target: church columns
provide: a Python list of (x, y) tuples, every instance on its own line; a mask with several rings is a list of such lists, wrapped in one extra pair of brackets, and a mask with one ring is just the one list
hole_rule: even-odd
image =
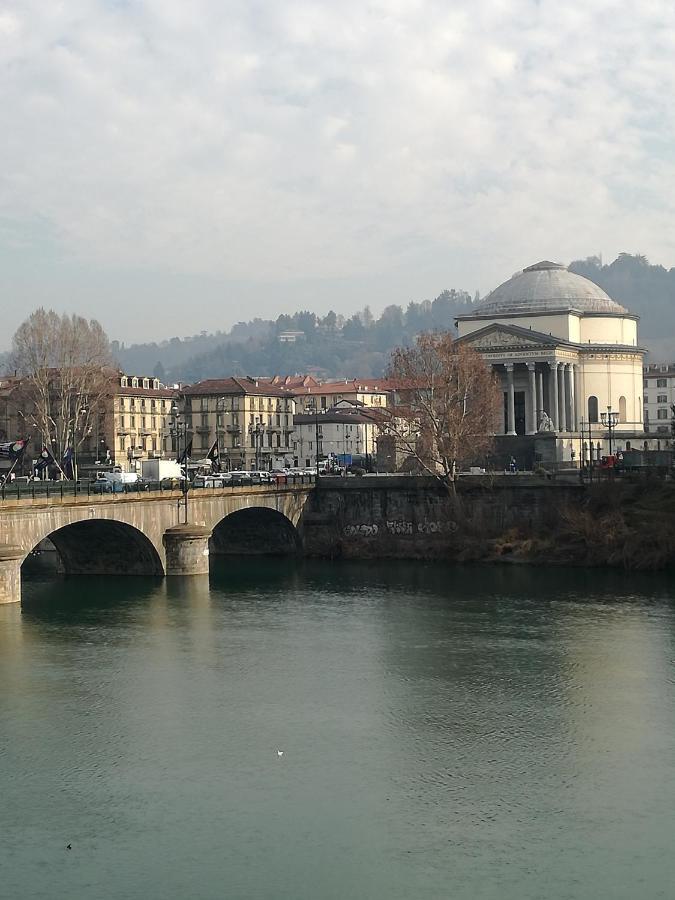
[[(500, 364), (493, 364), (492, 369), (500, 389), (503, 393), (504, 387), (504, 381), (502, 375), (502, 368)], [(506, 434), (508, 427), (506, 419), (506, 410), (504, 409), (501, 416), (502, 422), (501, 434)]]
[(543, 412), (545, 408), (544, 397), (544, 380), (543, 371), (540, 369), (537, 374), (537, 393), (536, 404), (537, 418), (536, 427), (539, 428)]
[(526, 414), (527, 420), (526, 434), (533, 434), (537, 432), (538, 423), (537, 422), (537, 399), (536, 378), (535, 363), (527, 363), (529, 387), (527, 394), (528, 401)]
[(514, 367), (514, 363), (507, 363), (505, 367), (507, 375), (507, 435), (516, 435), (515, 424), (515, 410)]
[(568, 368), (570, 404), (570, 429), (573, 433), (577, 431), (576, 400), (575, 391), (576, 366), (573, 364), (568, 364), (567, 368)]
[(549, 363), (550, 375), (550, 383), (549, 387), (550, 401), (550, 415), (555, 431), (559, 431), (559, 418), (558, 399), (559, 395), (558, 382), (558, 364), (555, 362)]
[(567, 421), (565, 395), (565, 376), (564, 378), (565, 367), (563, 363), (557, 363), (557, 378), (559, 395), (558, 398), (558, 413), (559, 417), (558, 426), (558, 431), (567, 431)]
[(516, 435), (515, 422), (515, 395), (514, 372), (514, 363), (506, 364), (507, 380), (507, 434), (512, 435)]

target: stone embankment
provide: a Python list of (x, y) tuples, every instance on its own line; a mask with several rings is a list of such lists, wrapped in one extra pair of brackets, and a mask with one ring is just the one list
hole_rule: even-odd
[(665, 482), (625, 482), (617, 480), (588, 486), (574, 479), (551, 481), (523, 474), (460, 478), (454, 495), (432, 478), (396, 476), (353, 479), (324, 479), (307, 504), (301, 524), (304, 555), (333, 558), (394, 558), (466, 561), (621, 566), (634, 569), (663, 567), (675, 561), (675, 486)]

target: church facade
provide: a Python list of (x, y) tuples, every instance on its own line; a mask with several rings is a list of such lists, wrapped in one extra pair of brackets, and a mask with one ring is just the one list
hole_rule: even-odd
[(457, 319), (458, 339), (476, 349), (492, 366), (502, 386), (504, 397), (502, 432), (504, 436), (548, 436), (547, 445), (559, 461), (589, 457), (591, 446), (596, 453), (607, 452), (609, 435), (606, 422), (609, 415), (613, 423), (613, 449), (637, 446), (636, 440), (644, 436), (642, 385), (643, 351), (638, 344), (638, 317), (610, 298), (598, 285), (558, 264), (545, 261), (526, 268), (495, 289), (469, 314)]

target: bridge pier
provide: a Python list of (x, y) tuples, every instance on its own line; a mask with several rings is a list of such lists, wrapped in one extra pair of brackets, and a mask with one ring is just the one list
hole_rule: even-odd
[(21, 564), (25, 555), (22, 549), (13, 545), (0, 545), (0, 604), (20, 602), (21, 598)]
[(210, 528), (203, 526), (188, 524), (184, 524), (171, 527), (164, 532), (163, 541), (166, 553), (166, 575), (201, 575), (209, 573), (209, 540), (212, 532)]

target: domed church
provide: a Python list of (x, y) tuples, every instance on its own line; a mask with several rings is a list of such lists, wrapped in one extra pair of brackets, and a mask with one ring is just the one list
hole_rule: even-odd
[[(459, 339), (475, 348), (490, 363), (500, 379), (504, 393), (503, 434), (507, 436), (528, 435), (549, 438), (545, 443), (529, 440), (530, 458), (570, 460), (586, 457), (585, 442), (605, 453), (609, 436), (603, 420), (609, 412), (616, 423), (613, 433), (613, 448), (626, 448), (627, 438), (643, 436), (642, 389), (643, 350), (638, 346), (637, 316), (610, 298), (598, 285), (557, 263), (543, 261), (524, 269), (495, 289), (468, 314), (457, 318)], [(500, 442), (504, 451), (509, 443)]]

